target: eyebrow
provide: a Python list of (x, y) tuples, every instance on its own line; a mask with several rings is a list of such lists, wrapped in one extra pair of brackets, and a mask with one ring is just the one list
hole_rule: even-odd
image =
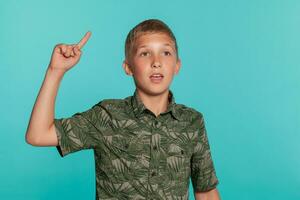
[[(148, 46), (149, 45), (141, 45), (143, 46), (138, 46), (137, 49), (144, 48)], [(164, 46), (168, 46), (172, 47), (173, 46), (168, 43), (165, 43)]]

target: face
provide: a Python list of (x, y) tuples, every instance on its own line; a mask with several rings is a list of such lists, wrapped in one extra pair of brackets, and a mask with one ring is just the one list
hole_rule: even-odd
[(169, 87), (174, 77), (179, 71), (181, 63), (179, 59), (176, 55), (176, 51), (174, 42), (167, 34), (161, 33), (148, 33), (137, 38), (134, 49), (132, 55), (129, 60), (124, 60), (123, 67), (126, 73), (133, 76), (137, 89), (140, 92), (150, 95), (159, 95), (169, 91)]

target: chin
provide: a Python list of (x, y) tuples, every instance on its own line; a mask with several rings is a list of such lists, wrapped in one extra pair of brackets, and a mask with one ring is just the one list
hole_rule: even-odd
[(137, 89), (144, 93), (149, 95), (154, 96), (160, 95), (164, 93), (169, 91), (169, 87), (165, 88), (164, 86), (164, 88), (160, 87), (153, 87), (149, 88), (139, 88)]

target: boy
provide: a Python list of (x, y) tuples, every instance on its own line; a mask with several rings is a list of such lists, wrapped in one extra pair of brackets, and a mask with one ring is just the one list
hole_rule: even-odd
[(176, 40), (170, 28), (160, 20), (150, 19), (142, 22), (134, 27), (127, 36), (125, 46), (125, 58), (123, 65), (125, 73), (133, 77), (136, 87), (134, 94), (124, 99), (107, 99), (99, 102), (86, 111), (76, 113), (70, 118), (54, 119), (54, 104), (60, 82), (64, 74), (80, 60), (81, 50), (92, 34), (88, 32), (78, 44), (72, 45), (59, 44), (54, 48), (52, 56), (45, 78), (33, 109), (26, 135), (26, 142), (35, 146), (56, 146), (61, 156), (84, 149), (94, 149), (94, 153), (96, 165), (96, 199), (188, 199), (189, 178), (191, 177), (196, 199), (207, 199), (211, 200), (220, 199), (216, 186), (218, 182), (211, 156), (203, 118), (201, 113), (189, 107), (175, 103), (173, 94), (169, 89), (173, 76), (179, 72), (181, 63), (179, 58)]

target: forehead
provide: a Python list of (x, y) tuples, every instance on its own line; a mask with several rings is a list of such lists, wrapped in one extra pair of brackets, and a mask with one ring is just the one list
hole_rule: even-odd
[(159, 45), (171, 45), (171, 46), (175, 45), (174, 41), (172, 39), (168, 34), (164, 33), (144, 33), (136, 38), (134, 47), (135, 46), (137, 48), (146, 47), (144, 46)]

